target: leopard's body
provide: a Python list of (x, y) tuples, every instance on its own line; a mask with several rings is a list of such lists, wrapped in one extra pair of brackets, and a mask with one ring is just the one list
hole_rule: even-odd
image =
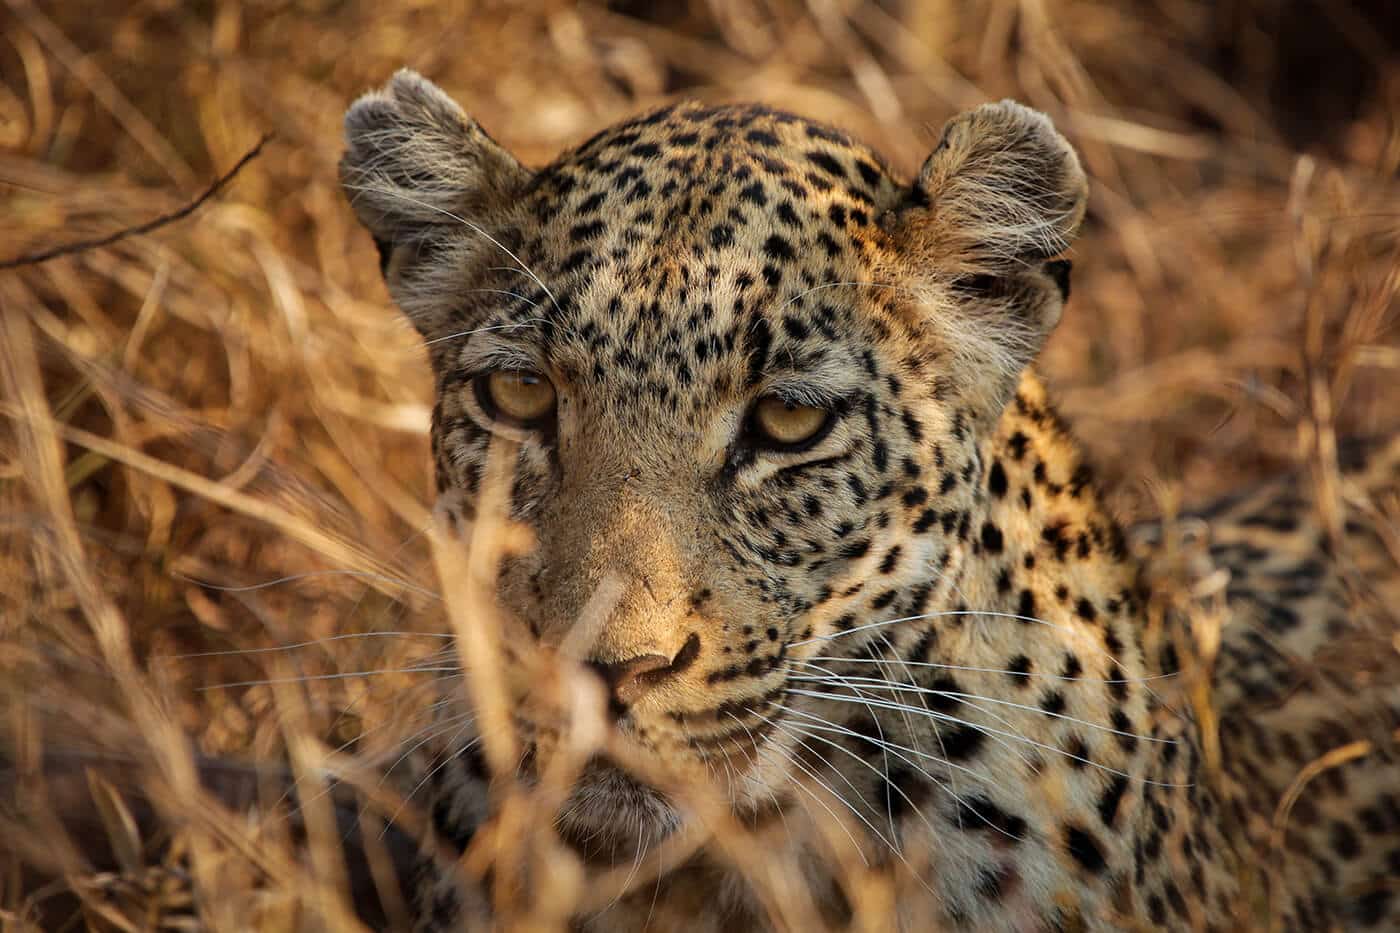
[[(955, 119), (912, 184), (843, 133), (766, 107), (678, 104), (609, 129), (537, 172), (524, 169), (434, 86), (406, 72), (350, 110), (343, 180), (359, 215), (379, 244), (391, 293), (427, 340), (438, 385), (433, 435), (440, 495), (449, 515), (472, 521), (493, 450), (507, 462), (510, 518), (534, 531), (535, 546), (502, 561), (498, 601), (545, 645), (567, 643), (590, 618), (585, 657), (609, 678), (618, 728), (679, 776), (719, 776), (737, 814), (776, 826), (813, 795), (844, 807), (865, 861), (896, 878), (897, 911), (905, 926), (1020, 931), (1164, 926), (1224, 930), (1271, 909), (1286, 929), (1380, 928), (1400, 922), (1400, 782), (1383, 741), (1396, 726), (1400, 693), (1379, 674), (1368, 693), (1316, 668), (1322, 653), (1384, 630), (1400, 592), (1393, 519), (1353, 516), (1334, 539), (1320, 530), (1305, 482), (1277, 485), (1209, 514), (1212, 566), (1230, 572), (1214, 679), (1177, 675), (1181, 656), (1210, 639), (1181, 620), (1201, 614), (1161, 605), (1029, 364), (1058, 319), (1068, 289), (1066, 249), (1083, 214), (1087, 185), (1073, 152), (1041, 115), (1006, 102)], [(579, 925), (591, 929), (763, 929), (770, 921), (727, 863), (701, 855)], [(680, 817), (667, 799), (602, 766), (589, 769), (558, 820), (565, 839), (624, 861), (671, 833)], [(487, 768), (474, 745), (432, 769), (428, 784), (438, 831), (462, 846), (485, 818)], [(552, 385), (557, 405), (545, 426), (509, 425), (488, 409), (480, 380), (491, 371), (528, 372)], [(800, 445), (776, 446), (754, 435), (752, 405), (765, 396), (826, 414), (822, 429)], [(1356, 738), (1376, 747), (1307, 784), (1275, 855), (1270, 832), (1278, 802), (1308, 760)], [(424, 888), (424, 928), (446, 928), (488, 905), (483, 897), (442, 879)], [(1347, 481), (1379, 502), (1400, 487), (1400, 448), (1371, 455)], [(833, 926), (850, 922), (852, 895), (813, 860), (807, 881)], [(546, 725), (522, 723), (534, 759), (547, 758), (555, 740)]]

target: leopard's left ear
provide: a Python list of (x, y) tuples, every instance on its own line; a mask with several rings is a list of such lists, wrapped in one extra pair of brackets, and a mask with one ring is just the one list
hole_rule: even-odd
[(951, 119), (944, 128), (940, 143), (923, 165), (898, 221), (908, 248), (935, 260), (939, 271), (951, 277), (1012, 274), (1049, 260), (1069, 247), (1085, 214), (1088, 182), (1073, 149), (1045, 115), (1008, 99), (982, 106)]
[(926, 319), (945, 349), (959, 361), (949, 374), (978, 418), (994, 419), (1013, 393), (1021, 371), (1037, 353), (1058, 322), (1069, 287), (1069, 262), (1054, 258), (1069, 247), (1085, 214), (1088, 182), (1074, 151), (1045, 115), (1009, 100), (988, 104), (951, 119), (902, 204), (884, 222), (893, 242), (914, 276), (935, 287), (934, 311)]

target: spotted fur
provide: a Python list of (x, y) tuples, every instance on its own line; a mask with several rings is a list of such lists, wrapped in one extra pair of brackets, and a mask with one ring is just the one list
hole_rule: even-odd
[[(502, 563), (499, 602), (547, 645), (565, 640), (600, 591), (612, 593), (587, 657), (608, 678), (640, 657), (661, 659), (612, 698), (619, 728), (681, 775), (724, 775), (737, 813), (797, 807), (802, 779), (828, 787), (851, 812), (866, 858), (900, 876), (899, 915), (974, 930), (1118, 929), (1128, 924), (1222, 930), (1272, 896), (1289, 929), (1390, 924), (1400, 826), (1396, 782), (1383, 752), (1330, 772), (1295, 807), (1284, 858), (1263, 851), (1275, 805), (1302, 763), (1354, 734), (1328, 712), (1332, 695), (1294, 669), (1363, 624), (1300, 485), (1274, 487), (1205, 515), (1215, 535), (1210, 557), (1233, 573), (1214, 689), (1222, 710), (1223, 772), (1175, 674), (1184, 650), (1180, 608), (1154, 615), (1154, 592), (1096, 491), (1089, 469), (1028, 366), (1059, 317), (1068, 289), (1067, 249), (1085, 209), (1087, 183), (1074, 153), (1044, 116), (1007, 100), (956, 117), (912, 183), (843, 132), (763, 106), (677, 103), (607, 129), (538, 171), (524, 168), (431, 83), (406, 71), (349, 110), (342, 182), (379, 247), (392, 296), (427, 341), (438, 386), (432, 441), (440, 495), (449, 514), (471, 521), (491, 449), (511, 457), (510, 515), (533, 530), (537, 546)], [(767, 922), (740, 880), (700, 855), (648, 891), (580, 924), (601, 930), (765, 928)], [(589, 770), (559, 821), (566, 840), (627, 856), (673, 830), (679, 818), (665, 798), (603, 765)], [(471, 386), (490, 368), (536, 370), (558, 387), (557, 421), (536, 432), (492, 426)], [(435, 825), (446, 839), (464, 846), (484, 817), (484, 763), (465, 747), (432, 774)], [(746, 411), (764, 393), (831, 411), (830, 428), (803, 450), (770, 451), (751, 441)], [(1362, 578), (1392, 589), (1373, 605), (1394, 606), (1395, 567), (1381, 535), (1358, 518), (1346, 531)], [(424, 928), (445, 928), (487, 907), (482, 893), (424, 883)], [(815, 866), (810, 881), (833, 924), (850, 921), (847, 892)], [(1396, 487), (1395, 458), (1369, 460), (1363, 486), (1377, 496)], [(1357, 706), (1376, 737), (1395, 725), (1394, 708)], [(1286, 864), (1254, 885), (1252, 865)], [(552, 739), (544, 728), (527, 734), (541, 752)]]

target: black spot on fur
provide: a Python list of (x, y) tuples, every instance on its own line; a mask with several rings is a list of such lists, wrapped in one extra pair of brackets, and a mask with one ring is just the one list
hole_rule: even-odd
[(875, 803), (896, 819), (922, 806), (930, 795), (931, 786), (921, 773), (909, 767), (899, 765), (889, 769), (888, 774), (882, 781), (877, 791), (879, 798)]
[(980, 795), (965, 798), (959, 802), (956, 819), (958, 827), (965, 831), (989, 831), (1003, 834), (1018, 842), (1024, 839), (1028, 832), (1028, 824), (1024, 818), (1007, 812), (988, 798)]
[(1000, 499), (1004, 497), (1008, 489), (1008, 482), (1006, 474), (1000, 460), (994, 460), (988, 474), (988, 490), (994, 498)]
[(1115, 735), (1115, 739), (1124, 750), (1130, 753), (1136, 749), (1137, 743), (1137, 738), (1132, 732), (1132, 722), (1120, 708), (1114, 711), (1111, 717), (1112, 726), (1121, 734)]
[(1101, 845), (1093, 835), (1083, 828), (1073, 825), (1066, 827), (1065, 841), (1068, 853), (1086, 870), (1093, 874), (1101, 874), (1107, 866)]
[(1017, 612), (1023, 622), (1028, 624), (1032, 624), (1036, 617), (1036, 604), (1033, 593), (1028, 589), (1023, 589), (1020, 594)]
[(1030, 685), (1032, 679), (1029, 675), (1033, 667), (1032, 659), (1025, 655), (1019, 655), (1008, 662), (1006, 671), (1014, 686), (1020, 689), (1024, 689)]
[(1330, 842), (1332, 850), (1341, 858), (1345, 860), (1353, 860), (1360, 854), (1361, 848), (1359, 840), (1354, 830), (1348, 823), (1339, 820), (1333, 822), (1331, 829)]
[(969, 725), (963, 725), (947, 733), (940, 735), (938, 744), (945, 757), (952, 761), (961, 761), (976, 755), (985, 742), (986, 734), (981, 730)]
[(808, 153), (809, 161), (826, 172), (840, 178), (846, 178), (846, 172), (839, 162), (829, 154), (818, 151)]
[(983, 546), (989, 554), (1000, 554), (1003, 549), (1003, 536), (1001, 530), (994, 524), (986, 521), (981, 528), (981, 540)]
[(1098, 812), (1101, 820), (1107, 828), (1112, 828), (1123, 796), (1128, 787), (1128, 778), (1123, 775), (1114, 775), (1109, 784), (1100, 797), (1098, 804)]

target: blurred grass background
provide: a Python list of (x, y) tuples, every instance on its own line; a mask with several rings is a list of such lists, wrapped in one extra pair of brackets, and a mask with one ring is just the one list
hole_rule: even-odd
[(351, 99), (407, 64), (437, 81), (525, 162), (538, 164), (627, 114), (676, 97), (759, 100), (848, 128), (912, 173), (955, 111), (1008, 95), (1048, 112), (1079, 149), (1094, 184), (1086, 230), (1075, 250), (1074, 298), (1041, 363), (1126, 519), (1155, 514), (1178, 490), (1191, 501), (1314, 458), (1318, 425), (1365, 436), (1400, 428), (1400, 261), (1400, 5), (1326, 0), (662, 0), (658, 2), (440, 2), (424, 0), (127, 0), (111, 3), (0, 1), (0, 259), (138, 224), (188, 201), (269, 131), (276, 136), (215, 202), (156, 234), (0, 273), (0, 692), (6, 740), (19, 759), (45, 743), (82, 742), (138, 755), (182, 731), (204, 752), (278, 759), (288, 731), (275, 684), (205, 688), (268, 678), (303, 678), (296, 702), (310, 731), (361, 748), (390, 747), (424, 707), (416, 674), (340, 678), (336, 673), (400, 669), (439, 645), (410, 637), (343, 640), (289, 654), (189, 656), (377, 631), (441, 631), (428, 552), (430, 382), (420, 344), (386, 301), (373, 248), (343, 203), (336, 184), (340, 116)]

